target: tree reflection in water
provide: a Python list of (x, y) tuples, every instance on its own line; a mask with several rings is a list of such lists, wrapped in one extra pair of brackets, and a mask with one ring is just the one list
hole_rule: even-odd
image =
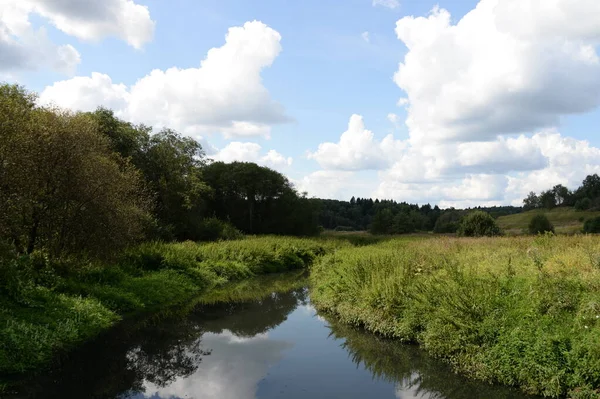
[(26, 384), (16, 398), (64, 398), (68, 397), (89, 398), (111, 398), (130, 395), (134, 392), (143, 392), (148, 382), (162, 388), (179, 378), (191, 375), (198, 369), (203, 357), (210, 355), (210, 349), (202, 348), (202, 335), (207, 332), (220, 333), (227, 330), (239, 337), (252, 337), (270, 330), (283, 322), (299, 303), (305, 303), (307, 299), (307, 288), (299, 288), (286, 293), (272, 293), (263, 298), (247, 302), (200, 305), (184, 317), (162, 319), (155, 323), (142, 322), (132, 325), (126, 323), (85, 346), (64, 360), (49, 373)]
[(373, 374), (374, 378), (397, 384), (397, 398), (403, 397), (402, 393), (410, 393), (411, 397), (434, 399), (471, 399), (475, 397), (482, 398), (507, 399), (520, 399), (531, 398), (513, 389), (505, 387), (490, 385), (480, 382), (467, 380), (453, 373), (450, 367), (440, 362), (440, 360), (427, 355), (416, 346), (402, 344), (397, 341), (386, 339), (341, 323), (331, 316), (325, 316), (330, 330), (330, 336), (336, 339), (343, 340), (342, 347), (347, 350), (352, 361), (358, 365), (362, 365)]

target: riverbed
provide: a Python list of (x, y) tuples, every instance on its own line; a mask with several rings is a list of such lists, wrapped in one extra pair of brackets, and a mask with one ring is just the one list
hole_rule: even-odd
[(465, 399), (469, 398), (518, 399), (527, 397), (512, 389), (464, 379), (453, 373), (448, 366), (428, 356), (417, 347), (398, 343), (340, 324), (325, 315), (320, 315), (310, 303), (309, 291), (305, 286), (285, 292), (274, 292), (252, 300), (205, 303), (201, 301), (186, 314), (139, 322), (134, 328), (126, 323), (85, 346), (60, 362), (50, 372), (27, 383), (15, 397), (24, 398), (84, 398), (159, 399), (190, 398), (205, 399), (340, 398)]

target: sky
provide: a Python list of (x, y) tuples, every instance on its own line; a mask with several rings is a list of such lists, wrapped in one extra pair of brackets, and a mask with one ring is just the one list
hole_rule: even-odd
[(600, 173), (600, 1), (592, 0), (269, 0), (0, 0), (0, 81), (19, 83), (39, 94), (38, 103), (85, 111), (108, 106), (122, 119), (153, 126), (156, 132), (167, 126), (199, 141), (211, 160), (256, 162), (279, 171), (310, 196), (348, 200), (353, 196), (460, 207), (520, 204), (527, 194), (561, 184), (575, 189), (587, 174)]

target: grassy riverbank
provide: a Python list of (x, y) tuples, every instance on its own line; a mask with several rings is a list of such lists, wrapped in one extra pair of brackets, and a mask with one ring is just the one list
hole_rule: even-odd
[(342, 249), (321, 259), (311, 268), (312, 300), (317, 307), (336, 315), (345, 323), (364, 326), (367, 330), (408, 342), (418, 343), (431, 354), (447, 361), (458, 371), (472, 377), (496, 383), (519, 386), (524, 392), (552, 397), (600, 398), (600, 246), (600, 239), (589, 236), (567, 237), (563, 236), (475, 239), (439, 238), (415, 240), (397, 239), (366, 247)]
[(40, 255), (22, 256), (7, 253), (1, 258), (1, 269), (10, 280), (2, 280), (0, 290), (0, 377), (0, 387), (26, 373), (34, 371), (48, 364), (52, 358), (95, 336), (113, 325), (124, 317), (153, 312), (188, 301), (201, 293), (231, 281), (240, 281), (254, 276), (303, 268), (312, 263), (314, 259), (343, 244), (335, 241), (272, 237), (259, 237), (240, 240), (207, 244), (183, 243), (172, 244), (148, 243), (126, 252), (116, 264), (106, 265), (96, 263), (82, 264), (52, 263)]

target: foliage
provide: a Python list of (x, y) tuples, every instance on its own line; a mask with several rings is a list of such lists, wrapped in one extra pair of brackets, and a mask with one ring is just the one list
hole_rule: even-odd
[(585, 222), (583, 227), (583, 231), (586, 233), (600, 233), (600, 217), (597, 217), (590, 219)]
[(550, 210), (556, 207), (569, 207), (574, 206), (578, 210), (586, 210), (600, 206), (600, 176), (594, 174), (586, 176), (580, 187), (573, 191), (560, 184), (556, 185), (551, 189), (542, 192), (539, 196), (534, 192), (530, 192), (527, 197), (523, 200), (524, 210), (529, 210), (543, 208)]
[(221, 220), (215, 217), (203, 219), (198, 234), (198, 238), (203, 241), (233, 240), (242, 238), (243, 234), (230, 223)]
[(274, 170), (251, 163), (243, 162), (235, 162), (228, 164), (221, 162), (214, 162), (203, 168), (203, 177), (213, 191), (213, 195), (210, 200), (210, 208), (219, 219), (227, 220), (238, 229), (247, 234), (266, 234), (315, 235), (319, 232), (316, 217), (316, 210), (313, 203), (303, 195), (299, 195), (285, 176)]
[(589, 198), (585, 197), (577, 201), (574, 206), (576, 210), (577, 210), (581, 211), (590, 209), (592, 206), (592, 202)]
[[(3, 247), (0, 262), (0, 312), (3, 321), (0, 325), (0, 374), (5, 375), (28, 372), (48, 363), (55, 354), (79, 344), (111, 326), (122, 316), (144, 312), (152, 312), (189, 301), (194, 296), (231, 281), (238, 281), (262, 274), (304, 269), (318, 257), (332, 251), (341, 245), (332, 241), (274, 237), (250, 237), (242, 240), (206, 244), (149, 242), (127, 250), (117, 265), (107, 265), (95, 262), (81, 264), (78, 268), (68, 267), (51, 287), (47, 286), (48, 279), (39, 278), (43, 269), (36, 265), (38, 255), (17, 255), (13, 249)], [(58, 274), (58, 266), (54, 266)]]
[(115, 251), (141, 238), (143, 229), (149, 218), (149, 205), (140, 175), (130, 163), (112, 152), (106, 139), (99, 133), (97, 124), (86, 115), (34, 107), (29, 102), (32, 96), (11, 86), (0, 86), (0, 119), (5, 120), (13, 119), (13, 123), (3, 124), (0, 133), (0, 212), (1, 238), (13, 241), (19, 251), (30, 253), (37, 249), (43, 248), (55, 256), (82, 252), (102, 256), (108, 247)]
[(555, 228), (556, 234), (574, 234), (581, 233), (584, 221), (596, 217), (600, 216), (600, 212), (588, 210), (586, 211), (577, 211), (573, 208), (569, 207), (558, 207), (549, 211), (538, 209), (517, 214), (505, 216), (498, 218), (497, 222), (502, 231), (510, 235), (527, 234), (530, 221), (536, 214), (542, 214), (546, 216)]
[(432, 232), (440, 234), (447, 233), (456, 233), (458, 230), (460, 222), (464, 214), (464, 212), (459, 211), (452, 209), (443, 213), (436, 222), (436, 223)]
[(530, 234), (537, 234), (541, 233), (550, 232), (554, 233), (554, 227), (546, 215), (542, 214), (537, 214), (531, 218), (528, 228)]
[(597, 341), (600, 337), (600, 300), (597, 289), (600, 284), (600, 242), (594, 236), (558, 237), (550, 235), (537, 237), (467, 239), (463, 238), (397, 239), (366, 247), (341, 249), (320, 259), (311, 269), (311, 300), (318, 308), (335, 314), (344, 323), (363, 326), (370, 331), (406, 342), (418, 343), (429, 353), (450, 363), (455, 370), (478, 379), (520, 387), (527, 393), (555, 397), (600, 397), (594, 389), (600, 386), (600, 366)]
[(475, 211), (470, 213), (463, 218), (459, 226), (458, 233), (460, 236), (471, 237), (496, 236), (500, 235), (500, 230), (496, 222), (492, 216), (485, 212), (481, 211)]

